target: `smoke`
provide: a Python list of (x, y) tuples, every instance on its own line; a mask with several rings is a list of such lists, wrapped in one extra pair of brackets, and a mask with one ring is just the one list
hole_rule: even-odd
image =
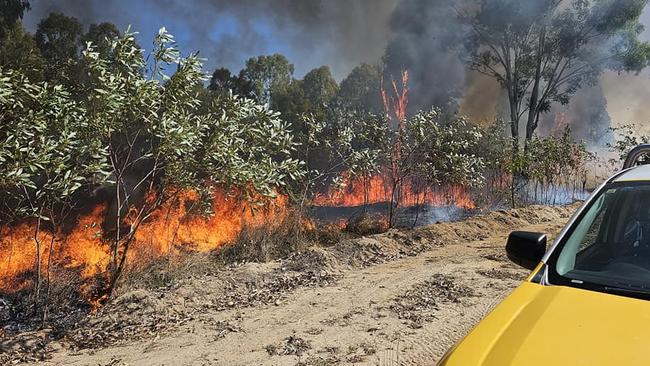
[(608, 143), (612, 143), (613, 135), (609, 129), (612, 125), (612, 120), (608, 111), (608, 103), (604, 93), (602, 81), (592, 86), (586, 86), (577, 91), (571, 99), (570, 103), (566, 105), (554, 104), (549, 113), (542, 115), (538, 132), (542, 135), (558, 135), (563, 133), (565, 127), (570, 127), (572, 135), (575, 139), (585, 141), (588, 148), (593, 149), (604, 148)]
[[(459, 111), (478, 121), (490, 121), (504, 114), (504, 94), (494, 80), (468, 71), (461, 46), (466, 42), (467, 31), (457, 20), (454, 8), (476, 0), (194, 0), (178, 1), (168, 0), (112, 1), (90, 0), (32, 0), (32, 9), (25, 17), (26, 26), (33, 31), (38, 21), (53, 10), (77, 17), (85, 25), (106, 21), (113, 22), (123, 30), (129, 25), (141, 33), (140, 42), (145, 47), (159, 27), (165, 26), (175, 35), (184, 53), (199, 50), (201, 56), (207, 59), (206, 70), (224, 66), (237, 72), (249, 57), (278, 52), (285, 54), (296, 67), (296, 77), (300, 77), (313, 68), (328, 64), (339, 81), (361, 62), (385, 65), (384, 79), (398, 78), (402, 70), (409, 69), (409, 113), (439, 105), (448, 112)], [(634, 122), (643, 123), (650, 121), (650, 113), (646, 107), (650, 92), (647, 72), (636, 75), (606, 72), (596, 85), (579, 91), (567, 106), (554, 105), (552, 112), (545, 116), (539, 131), (547, 134), (553, 130), (556, 112), (566, 114), (575, 136), (599, 145), (604, 144), (602, 137), (610, 125)], [(534, 12), (531, 6), (542, 2), (519, 2), (521, 12)], [(643, 24), (650, 24), (650, 12), (646, 9), (641, 18)], [(646, 30), (641, 38), (650, 39), (650, 31)]]
[(266, 1), (244, 0), (193, 0), (179, 1), (167, 0), (113, 1), (91, 0), (53, 0), (33, 3), (31, 12), (26, 15), (25, 22), (32, 31), (40, 19), (55, 10), (76, 17), (86, 25), (105, 21), (112, 22), (124, 30), (129, 25), (141, 34), (141, 43), (144, 47), (159, 27), (164, 26), (174, 34), (185, 52), (200, 50), (201, 55), (208, 60), (205, 66), (209, 69), (224, 66), (236, 71), (242, 67), (245, 60), (256, 55), (280, 52), (296, 63), (296, 75), (301, 76), (312, 68), (328, 64), (338, 79), (345, 77), (353, 67), (363, 62), (375, 63), (380, 59), (389, 37), (389, 20), (398, 0), (351, 1), (345, 0), (282, 0)]
[(453, 5), (454, 1), (448, 0), (402, 0), (390, 18), (391, 39), (386, 49), (384, 60), (387, 77), (399, 75), (400, 70), (408, 70), (410, 75), (409, 82), (409, 112), (419, 109), (437, 106), (447, 111), (454, 111), (461, 96), (466, 74), (466, 67), (462, 60), (458, 49), (453, 47), (460, 39), (464, 32), (454, 13)]

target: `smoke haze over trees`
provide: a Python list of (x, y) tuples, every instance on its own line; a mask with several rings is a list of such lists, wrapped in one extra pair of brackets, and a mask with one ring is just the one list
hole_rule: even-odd
[[(501, 104), (505, 94), (484, 93), (468, 95), (474, 88), (474, 83), (481, 82), (480, 91), (489, 84), (469, 71), (466, 65), (466, 53), (459, 47), (468, 40), (468, 29), (457, 19), (456, 10), (474, 1), (441, 0), (317, 1), (284, 0), (271, 2), (214, 0), (194, 0), (182, 2), (144, 0), (139, 2), (113, 1), (107, 3), (102, 1), (58, 0), (34, 3), (23, 19), (27, 29), (35, 33), (39, 21), (53, 11), (76, 17), (85, 28), (92, 24), (112, 21), (121, 30), (132, 24), (144, 37), (154, 33), (163, 24), (182, 41), (185, 53), (196, 49), (207, 61), (206, 68), (214, 70), (224, 66), (236, 77), (248, 59), (262, 55), (283, 54), (294, 67), (293, 77), (300, 79), (312, 69), (327, 65), (335, 79), (341, 82), (357, 67), (365, 63), (383, 69), (383, 77), (387, 81), (407, 68), (411, 74), (409, 113), (435, 106), (454, 113), (461, 106), (480, 119), (489, 119), (497, 115), (508, 116)], [(588, 129), (584, 126), (573, 128), (575, 136), (589, 139), (610, 127), (608, 114), (625, 115), (621, 110), (607, 110), (607, 100), (596, 85), (583, 95), (578, 91), (584, 107), (594, 105), (589, 114), (598, 115), (598, 119), (579, 122), (597, 126)], [(585, 117), (582, 109), (555, 106), (553, 112), (542, 117), (540, 131), (547, 131), (553, 128), (556, 112), (560, 111), (574, 122)], [(633, 80), (641, 83), (645, 74)], [(649, 17), (642, 14), (642, 23)], [(378, 101), (367, 101), (367, 106)]]

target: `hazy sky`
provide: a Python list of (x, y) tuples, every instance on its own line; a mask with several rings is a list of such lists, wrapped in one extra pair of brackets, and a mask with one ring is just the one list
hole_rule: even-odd
[[(32, 11), (26, 14), (24, 22), (28, 29), (34, 30), (38, 21), (53, 10), (77, 17), (85, 25), (106, 21), (115, 23), (121, 30), (129, 26), (139, 33), (139, 43), (145, 47), (150, 47), (153, 36), (161, 26), (165, 26), (176, 38), (183, 53), (199, 50), (201, 56), (207, 59), (206, 66), (207, 72), (224, 65), (237, 73), (248, 57), (279, 52), (287, 56), (296, 68), (295, 76), (300, 77), (312, 68), (324, 65), (330, 66), (335, 77), (340, 81), (355, 66), (362, 62), (378, 63), (395, 30), (391, 25), (391, 16), (400, 0), (111, 0), (32, 0)], [(614, 124), (634, 122), (650, 125), (650, 109), (646, 106), (650, 98), (650, 72), (645, 71), (638, 75), (607, 73), (603, 76), (602, 89), (607, 101), (607, 109)], [(495, 95), (499, 92), (497, 87), (488, 83), (469, 84), (465, 92), (465, 100), (473, 105), (467, 111), (486, 117), (495, 114)], [(646, 9), (641, 20), (647, 27), (642, 37), (650, 41), (650, 11)]]
[(337, 79), (341, 79), (356, 65), (362, 62), (379, 62), (388, 40), (389, 18), (398, 0), (183, 0), (33, 0), (31, 11), (26, 14), (24, 22), (28, 29), (34, 30), (38, 21), (52, 11), (59, 11), (76, 17), (86, 25), (105, 21), (112, 22), (122, 29), (130, 25), (133, 30), (139, 32), (140, 44), (147, 47), (159, 28), (165, 26), (176, 38), (182, 50), (188, 52), (199, 50), (201, 55), (208, 59), (206, 69), (212, 69), (223, 65), (237, 72), (248, 57), (279, 52), (285, 55), (295, 64), (298, 78), (314, 67), (329, 65)]

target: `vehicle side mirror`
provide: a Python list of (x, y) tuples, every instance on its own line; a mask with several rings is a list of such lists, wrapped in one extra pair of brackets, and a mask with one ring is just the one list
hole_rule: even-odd
[(507, 241), (506, 250), (508, 258), (515, 263), (532, 271), (539, 263), (542, 259), (546, 251), (547, 238), (545, 234), (533, 232), (518, 231), (514, 231), (510, 233)]

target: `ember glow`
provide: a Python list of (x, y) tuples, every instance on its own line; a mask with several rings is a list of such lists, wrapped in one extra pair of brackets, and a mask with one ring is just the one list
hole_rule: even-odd
[[(185, 252), (204, 252), (216, 249), (229, 242), (233, 241), (245, 226), (256, 227), (281, 222), (288, 212), (286, 196), (279, 195), (264, 208), (253, 209), (253, 205), (236, 197), (232, 197), (219, 190), (214, 196), (212, 207), (213, 214), (205, 217), (189, 212), (197, 197), (194, 192), (185, 192), (177, 199), (157, 210), (137, 231), (134, 243), (129, 252), (128, 263), (145, 265), (164, 255)], [(37, 237), (41, 244), (40, 267), (44, 279), (49, 260), (49, 242), (53, 240), (52, 267), (78, 272), (83, 280), (106, 275), (111, 258), (110, 239), (101, 229), (105, 218), (106, 204), (99, 204), (88, 213), (80, 216), (69, 232), (53, 235), (45, 230), (40, 230)], [(26, 289), (34, 284), (36, 261), (36, 220), (27, 220), (14, 226), (0, 228), (0, 291), (11, 293)]]

